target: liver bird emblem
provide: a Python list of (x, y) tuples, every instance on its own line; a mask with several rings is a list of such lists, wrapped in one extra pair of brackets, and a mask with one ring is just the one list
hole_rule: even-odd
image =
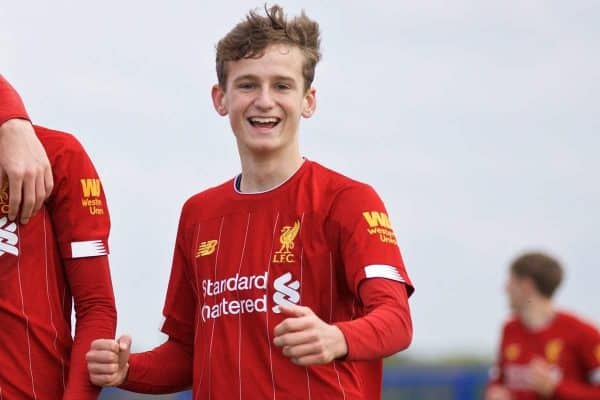
[(291, 252), (294, 247), (294, 241), (299, 232), (300, 228), (300, 223), (298, 219), (293, 226), (286, 226), (282, 227), (280, 239), (281, 247), (278, 253), (286, 254)]

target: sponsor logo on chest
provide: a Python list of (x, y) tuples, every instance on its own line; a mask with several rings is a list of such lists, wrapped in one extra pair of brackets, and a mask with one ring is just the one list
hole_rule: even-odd
[[(231, 277), (218, 280), (206, 279), (202, 280), (201, 284), (204, 303), (201, 308), (201, 317), (204, 322), (210, 319), (217, 319), (223, 316), (256, 313), (266, 313), (268, 303), (267, 292), (272, 293), (271, 299), (274, 304), (270, 309), (275, 313), (280, 313), (279, 305), (287, 305), (298, 304), (300, 300), (300, 282), (293, 277), (292, 273), (288, 272), (282, 274), (273, 280), (271, 288), (269, 282), (269, 272), (257, 275), (246, 275), (236, 274)], [(214, 304), (210, 299), (215, 298)]]
[(19, 256), (19, 250), (17, 246), (19, 238), (16, 232), (17, 226), (15, 222), (10, 222), (6, 216), (0, 217), (0, 257), (6, 254), (10, 254), (14, 256)]

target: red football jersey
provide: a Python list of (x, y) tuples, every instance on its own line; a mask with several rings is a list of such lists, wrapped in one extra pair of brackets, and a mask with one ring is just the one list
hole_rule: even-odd
[(20, 97), (18, 94), (5, 78), (0, 73), (0, 125), (12, 118), (29, 119), (24, 106)]
[[(42, 209), (25, 226), (9, 221), (7, 215), (9, 194), (6, 179), (0, 194), (0, 399), (25, 399), (52, 400), (63, 399), (89, 399), (97, 397), (98, 389), (90, 385), (85, 366), (85, 354), (92, 339), (103, 337), (113, 337), (116, 323), (114, 300), (106, 256), (108, 252), (109, 216), (101, 183), (95, 169), (83, 148), (73, 136), (35, 126), (36, 133), (47, 151), (53, 170), (55, 185), (54, 190)], [(74, 300), (77, 319), (75, 341), (71, 333), (71, 311)]]
[(538, 331), (531, 331), (517, 319), (511, 320), (504, 325), (497, 365), (493, 370), (492, 383), (502, 384), (511, 391), (514, 400), (534, 400), (543, 398), (529, 389), (528, 378), (528, 364), (536, 357), (545, 359), (552, 367), (560, 382), (552, 399), (567, 399), (571, 400), (586, 399), (600, 399), (600, 334), (595, 327), (565, 312), (559, 312), (548, 326)]
[(406, 272), (391, 224), (382, 201), (371, 187), (352, 180), (307, 160), (291, 178), (275, 189), (262, 193), (246, 194), (236, 191), (234, 180), (194, 196), (184, 204), (179, 227), (173, 264), (164, 311), (166, 319), (162, 331), (184, 343), (194, 343), (193, 398), (212, 399), (370, 399), (381, 380), (381, 361), (365, 363), (337, 360), (326, 365), (307, 367), (296, 366), (273, 345), (273, 330), (285, 317), (280, 314), (279, 305), (292, 303), (310, 307), (320, 318), (329, 323), (351, 320), (363, 315), (357, 292), (363, 279), (381, 277), (404, 283), (412, 294), (412, 285)]

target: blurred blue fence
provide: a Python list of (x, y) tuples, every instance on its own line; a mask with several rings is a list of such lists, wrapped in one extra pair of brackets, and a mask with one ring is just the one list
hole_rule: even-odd
[[(410, 366), (387, 366), (384, 371), (383, 386), (383, 400), (477, 400), (482, 399), (482, 394), (487, 378), (487, 366)], [(165, 396), (157, 396), (139, 395), (119, 390), (113, 389), (103, 391), (100, 400), (188, 400), (192, 399), (190, 392), (182, 392), (177, 394)]]

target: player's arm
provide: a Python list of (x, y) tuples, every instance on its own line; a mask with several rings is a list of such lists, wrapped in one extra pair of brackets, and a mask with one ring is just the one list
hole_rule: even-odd
[(52, 191), (53, 185), (53, 178), (49, 160), (44, 149), (34, 131), (22, 101), (18, 94), (2, 75), (0, 75), (0, 188), (4, 179), (8, 179), (10, 196), (8, 217), (12, 220), (16, 219), (21, 207), (20, 222), (26, 224), (33, 213), (37, 212)]
[(412, 328), (406, 290), (403, 284), (380, 278), (366, 280), (360, 287), (360, 297), (367, 312), (365, 316), (354, 320), (329, 324), (317, 317), (308, 307), (279, 305), (282, 313), (289, 316), (275, 328), (274, 344), (282, 348), (283, 354), (296, 364), (302, 366), (327, 363), (338, 358), (344, 358), (348, 360), (369, 360), (383, 358), (408, 347), (412, 337)]
[(190, 344), (186, 344), (174, 338), (169, 338), (166, 342), (150, 351), (129, 355), (132, 340), (127, 336), (123, 336), (117, 340), (101, 339), (93, 342), (87, 356), (88, 366), (91, 382), (99, 386), (118, 386), (122, 389), (140, 393), (153, 394), (163, 394), (177, 392), (190, 388), (192, 383), (192, 371), (193, 349)]
[(600, 333), (596, 328), (586, 324), (582, 326), (580, 334), (578, 339), (575, 343), (577, 347), (575, 351), (580, 364), (584, 366), (587, 376), (587, 382), (581, 382), (565, 379), (558, 381), (554, 386), (550, 388), (549, 392), (553, 394), (552, 399), (559, 400), (577, 400), (600, 399)]
[[(344, 357), (349, 360), (371, 360), (381, 358), (407, 348), (412, 338), (412, 325), (408, 303), (408, 296), (413, 290), (405, 271), (398, 247), (382, 202), (371, 188), (362, 186), (349, 189), (340, 194), (333, 205), (327, 229), (331, 237), (339, 238), (346, 280), (362, 304), (363, 315), (357, 319), (327, 324), (305, 310), (305, 315), (299, 314), (285, 320), (275, 329), (275, 345), (282, 347), (283, 354), (302, 365), (325, 363), (337, 358)], [(386, 217), (380, 220), (386, 240), (382, 241), (378, 235), (371, 234), (368, 218), (363, 215), (367, 212), (370, 218), (373, 212), (378, 213), (374, 218)], [(285, 313), (289, 307), (282, 309)]]
[(389, 356), (407, 348), (411, 344), (413, 331), (408, 299), (407, 289), (403, 283), (383, 278), (372, 278), (364, 280), (359, 289), (359, 296), (366, 312), (363, 317), (350, 321), (336, 323), (343, 333), (348, 345), (348, 352), (345, 359), (352, 360), (371, 360)]
[(93, 342), (87, 357), (90, 380), (95, 384), (101, 386), (116, 386), (133, 391), (152, 394), (169, 393), (189, 388), (192, 384), (194, 329), (197, 299), (187, 269), (189, 262), (186, 256), (185, 207), (179, 225), (168, 289), (164, 309), (165, 322), (161, 330), (170, 337), (167, 342), (150, 351), (129, 355), (130, 342), (126, 338), (118, 342), (113, 340), (101, 340)]
[(96, 399), (99, 391), (97, 387), (89, 382), (85, 355), (94, 339), (106, 337), (114, 337), (116, 326), (116, 310), (111, 283), (108, 260), (107, 256), (102, 256), (68, 260), (64, 262), (69, 274), (69, 281), (74, 299), (76, 319), (73, 345), (71, 353), (68, 379), (63, 400), (75, 400)]
[(346, 281), (360, 301), (362, 308), (362, 316), (352, 321), (342, 321), (335, 324), (343, 331), (348, 347), (347, 360), (361, 360), (378, 359), (406, 349), (412, 340), (412, 323), (408, 299), (414, 289), (406, 272), (394, 231), (383, 202), (372, 188), (365, 186), (359, 186), (341, 192), (332, 207), (331, 216), (331, 224), (337, 227)]
[(75, 313), (75, 330), (70, 359), (70, 366), (63, 400), (92, 400), (98, 397), (99, 388), (89, 383), (85, 355), (93, 340), (105, 337), (114, 337), (116, 325), (116, 311), (107, 255), (110, 224), (106, 202), (100, 180), (92, 163), (83, 148), (75, 138), (67, 134), (59, 137), (63, 142), (53, 156), (56, 176), (56, 189), (47, 202), (67, 281), (73, 297)]

